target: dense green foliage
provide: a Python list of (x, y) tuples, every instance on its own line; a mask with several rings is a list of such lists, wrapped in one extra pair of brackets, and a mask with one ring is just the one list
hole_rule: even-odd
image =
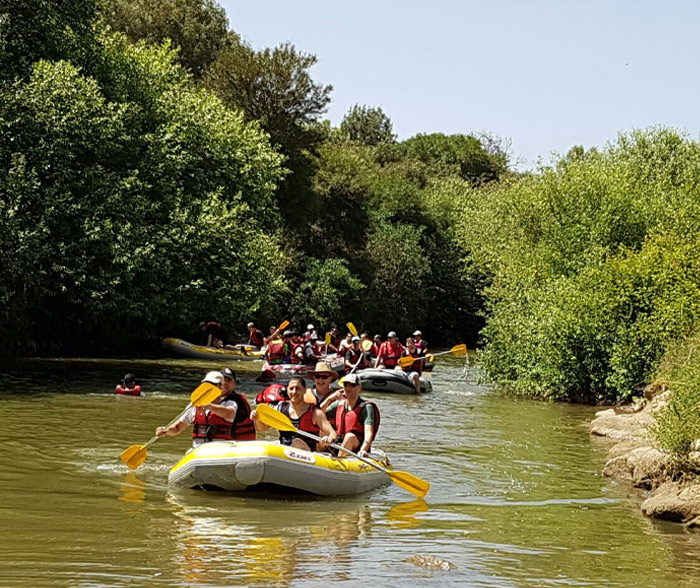
[(700, 212), (697, 188), (700, 171), (700, 150), (696, 143), (667, 129), (627, 134), (602, 151), (573, 150), (566, 159), (535, 174), (483, 190), (473, 197), (463, 218), (462, 236), (471, 253), (471, 260), (489, 277), (488, 306), (490, 317), (483, 333), (487, 344), (483, 360), (489, 373), (519, 393), (592, 402), (623, 400), (634, 395), (638, 387), (651, 380), (665, 349), (676, 339), (692, 331), (700, 312), (700, 279), (697, 244), (700, 237)]
[(347, 139), (367, 145), (376, 145), (380, 143), (391, 143), (396, 140), (396, 136), (393, 132), (393, 125), (390, 119), (381, 108), (375, 108), (364, 105), (362, 106), (356, 104), (350, 109), (341, 122), (339, 130)]
[(0, 345), (78, 350), (171, 335), (193, 336), (200, 320), (214, 318), (234, 330), (251, 318), (266, 323), (288, 318), (300, 325), (310, 320), (324, 328), (350, 320), (373, 330), (399, 329), (402, 336), (419, 326), (433, 342), (465, 339), (474, 344), (480, 323), (474, 319), (482, 303), (477, 266), (462, 263), (468, 254), (455, 227), (475, 187), (501, 176), (508, 166), (504, 153), (487, 149), (475, 136), (428, 135), (397, 142), (388, 116), (379, 108), (354, 106), (337, 129), (320, 120), (330, 100), (331, 86), (315, 82), (310, 72), (317, 60), (287, 44), (256, 52), (229, 29), (222, 8), (210, 0), (70, 0), (60, 3), (24, 0), (2, 4), (0, 128)]
[(112, 30), (123, 32), (132, 42), (143, 41), (153, 45), (159, 45), (169, 39), (173, 47), (178, 49), (178, 62), (197, 78), (201, 77), (228, 41), (228, 22), (224, 9), (212, 0), (100, 0), (103, 20)]
[(668, 407), (656, 414), (658, 425), (654, 432), (661, 447), (669, 451), (681, 466), (689, 465), (688, 454), (694, 449), (693, 445), (700, 437), (700, 337), (695, 333), (690, 336), (669, 347), (662, 360), (657, 375), (657, 384), (667, 386), (673, 391)]

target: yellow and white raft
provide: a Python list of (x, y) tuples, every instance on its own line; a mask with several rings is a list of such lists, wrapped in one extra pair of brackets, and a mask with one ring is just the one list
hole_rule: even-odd
[[(238, 491), (263, 489), (267, 486), (277, 486), (326, 496), (363, 493), (387, 484), (392, 480), (387, 474), (353, 457), (337, 458), (325, 453), (314, 453), (266, 441), (214, 441), (202, 445), (190, 451), (171, 469), (168, 480), (170, 484), (181, 487)], [(370, 455), (380, 467), (391, 468), (388, 460), (382, 451)]]

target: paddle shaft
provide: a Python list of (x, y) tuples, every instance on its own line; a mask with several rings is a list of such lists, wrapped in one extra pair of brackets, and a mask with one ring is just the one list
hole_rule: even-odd
[[(174, 424), (180, 420), (190, 409), (194, 405), (191, 401), (184, 410), (178, 415), (167, 425), (163, 428), (167, 429)], [(143, 447), (147, 448), (155, 442), (155, 441), (160, 438), (156, 435), (150, 439)]]

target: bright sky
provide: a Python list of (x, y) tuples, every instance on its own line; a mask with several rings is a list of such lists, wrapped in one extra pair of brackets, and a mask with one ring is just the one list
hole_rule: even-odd
[(354, 103), (383, 107), (401, 140), (419, 133), (442, 132), (448, 134), (486, 131), (512, 140), (512, 152), (525, 161), (521, 168), (531, 167), (540, 156), (547, 163), (553, 152), (564, 154), (574, 145), (603, 146), (621, 131), (661, 124), (684, 130), (696, 139), (700, 133), (700, 2), (676, 0), (407, 0), (218, 0), (228, 14), (230, 26), (257, 49), (291, 41), (299, 51), (315, 54), (320, 60), (311, 72), (316, 81), (335, 87), (327, 116), (335, 126)]

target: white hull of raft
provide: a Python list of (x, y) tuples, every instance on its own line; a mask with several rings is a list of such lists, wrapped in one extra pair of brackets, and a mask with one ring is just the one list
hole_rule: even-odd
[[(331, 496), (363, 493), (387, 484), (391, 481), (388, 475), (352, 457), (340, 459), (326, 454), (314, 453), (265, 441), (224, 442), (218, 441), (203, 444), (189, 452), (171, 469), (168, 480), (171, 485), (190, 488), (217, 489), (237, 492), (272, 485), (315, 494)], [(376, 462), (383, 467), (389, 467), (388, 460), (384, 456)]]
[[(389, 369), (366, 369), (358, 372), (363, 391), (384, 393), (407, 394), (416, 394), (415, 388), (412, 382), (408, 379), (408, 375), (401, 371)], [(432, 382), (421, 375), (420, 382), (420, 393), (425, 393), (432, 392)]]
[(162, 343), (165, 348), (177, 354), (192, 358), (203, 359), (245, 361), (253, 361), (262, 359), (260, 351), (253, 351), (245, 353), (243, 351), (230, 349), (222, 349), (197, 345), (188, 342), (177, 338), (165, 338)]

